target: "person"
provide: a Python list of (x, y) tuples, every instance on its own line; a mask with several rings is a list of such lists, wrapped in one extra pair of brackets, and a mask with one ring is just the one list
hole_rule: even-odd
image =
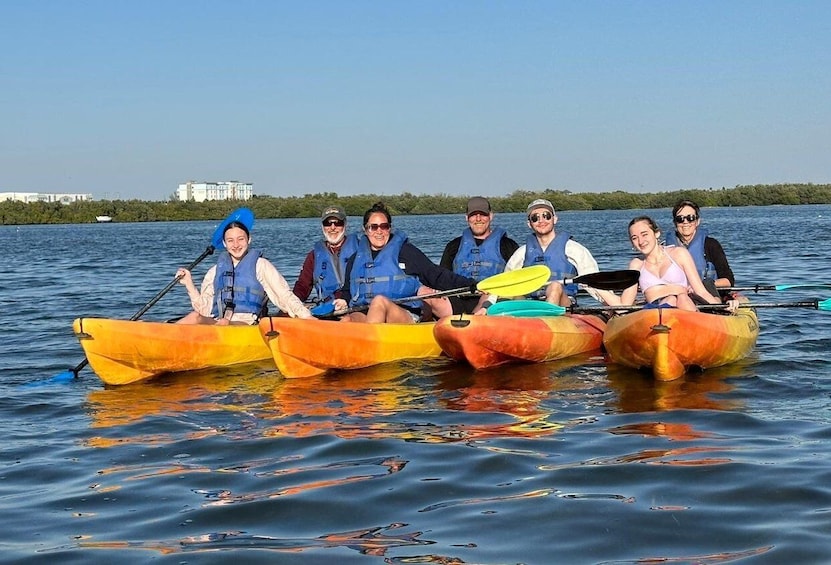
[(331, 206), (324, 209), (321, 215), (323, 239), (317, 241), (311, 251), (307, 254), (298, 277), (293, 287), (294, 294), (302, 301), (307, 301), (314, 289), (315, 293), (314, 303), (324, 303), (341, 297), (340, 291), (343, 285), (346, 262), (357, 250), (358, 237), (354, 234), (346, 234), (347, 219), (344, 209), (338, 206)]
[[(519, 247), (517, 243), (509, 237), (505, 230), (492, 224), (494, 216), (490, 203), (486, 198), (478, 196), (468, 199), (466, 219), (468, 226), (459, 237), (453, 239), (447, 243), (440, 261), (440, 266), (477, 281), (503, 272), (507, 261)], [(435, 317), (441, 317), (452, 314), (469, 313), (485, 313), (481, 306), (487, 296), (475, 297), (455, 296), (434, 301), (433, 309)]]
[(709, 235), (707, 229), (700, 226), (701, 219), (700, 208), (694, 201), (685, 199), (680, 201), (672, 208), (672, 219), (676, 228), (666, 235), (666, 246), (679, 245), (685, 247), (692, 256), (700, 276), (711, 295), (715, 294), (719, 289), (734, 286), (735, 278), (724, 251), (718, 240)]
[(312, 314), (292, 292), (284, 278), (270, 261), (264, 258), (260, 251), (251, 249), (250, 226), (240, 221), (229, 221), (223, 230), (223, 243), (226, 251), (220, 254), (216, 264), (207, 271), (201, 285), (201, 290), (196, 290), (190, 270), (179, 268), (176, 273), (180, 283), (186, 288), (194, 310), (176, 323), (189, 324), (243, 325), (256, 323), (259, 317), (265, 313), (268, 298), (291, 317), (311, 318)]
[[(506, 272), (529, 266), (544, 264), (550, 268), (551, 275), (545, 288), (531, 295), (536, 298), (544, 298), (547, 302), (566, 307), (570, 306), (574, 303), (578, 289), (576, 284), (564, 284), (564, 279), (599, 272), (597, 262), (587, 248), (572, 239), (570, 233), (563, 231), (558, 233), (554, 230), (558, 220), (554, 207), (550, 201), (545, 199), (536, 199), (529, 204), (527, 211), (528, 225), (532, 232), (508, 260), (505, 268)], [(615, 296), (611, 292), (588, 288), (588, 292), (597, 300), (603, 302), (609, 297)], [(496, 297), (491, 295), (485, 303), (493, 303)]]
[[(383, 203), (379, 202), (368, 209), (363, 216), (364, 233), (360, 238), (357, 251), (348, 262), (342, 294), (349, 299), (339, 298), (334, 301), (335, 311), (344, 311), (348, 306), (357, 307), (367, 306), (366, 312), (355, 312), (343, 317), (344, 321), (363, 321), (371, 323), (413, 323), (432, 318), (431, 310), (424, 305), (434, 299), (414, 298), (440, 291), (468, 287), (473, 288), (474, 280), (457, 274), (434, 263), (417, 247), (408, 241), (406, 233), (393, 229), (391, 215)], [(400, 299), (409, 297), (415, 299), (399, 304)]]
[[(641, 257), (633, 258), (629, 264), (629, 268), (640, 272), (639, 282), (623, 291), (620, 297), (620, 304), (625, 305), (634, 304), (639, 286), (647, 303), (672, 306), (685, 310), (694, 311), (698, 309), (691, 293), (708, 304), (722, 304), (721, 299), (708, 291), (703, 284), (692, 256), (688, 250), (682, 246), (662, 246), (659, 240), (661, 233), (659, 227), (653, 219), (648, 216), (639, 216), (629, 221), (629, 236), (632, 246), (641, 253)], [(731, 311), (735, 311), (738, 303), (732, 299), (728, 305)]]

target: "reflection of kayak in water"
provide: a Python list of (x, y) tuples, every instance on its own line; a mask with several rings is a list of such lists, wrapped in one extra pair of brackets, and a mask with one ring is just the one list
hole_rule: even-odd
[(639, 310), (611, 318), (608, 322), (603, 342), (611, 360), (622, 365), (637, 369), (649, 369), (657, 380), (667, 381), (678, 378), (691, 369), (707, 369), (733, 363), (746, 357), (754, 347), (759, 333), (759, 326), (755, 311), (749, 308), (740, 308), (735, 315), (726, 315), (687, 311), (674, 308), (656, 308)]
[(78, 318), (73, 323), (73, 329), (94, 372), (107, 384), (122, 385), (154, 377), (164, 373), (188, 371), (271, 359), (271, 353), (264, 343), (257, 327), (237, 325), (228, 326), (206, 325), (191, 325), (95, 318)]

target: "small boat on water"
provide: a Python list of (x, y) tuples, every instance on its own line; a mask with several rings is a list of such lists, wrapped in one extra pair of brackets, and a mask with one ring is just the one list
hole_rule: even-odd
[(318, 375), (330, 370), (341, 370), (356, 369), (404, 359), (439, 357), (442, 352), (433, 335), (434, 323), (403, 324), (375, 324), (313, 319), (302, 319), (283, 317), (266, 317), (259, 321), (259, 330), (267, 343), (278, 369), (284, 376), (292, 378)]
[(73, 321), (73, 329), (85, 353), (91, 367), (103, 382), (113, 385), (122, 385), (151, 378), (165, 373), (187, 371), (267, 360), (271, 358), (271, 352), (264, 342), (257, 326), (244, 326), (188, 325), (154, 322), (121, 320), (100, 318), (79, 318)]
[(99, 216), (96, 216), (96, 222), (101, 223), (107, 223), (112, 222), (112, 217), (107, 215), (103, 215)]
[(738, 361), (746, 357), (755, 346), (760, 329), (755, 311), (750, 308), (742, 308), (734, 315), (687, 311), (674, 308), (655, 308), (638, 310), (610, 318), (602, 341), (611, 361), (629, 367), (639, 369), (649, 369), (657, 380), (666, 381), (677, 379), (690, 370), (717, 367)]
[(504, 315), (486, 316), (448, 316), (438, 321), (434, 329), (434, 336), (444, 352), (452, 358), (469, 363), (473, 367), (480, 369), (511, 363), (537, 363), (546, 362), (600, 349), (606, 323), (597, 316), (577, 314), (573, 315), (530, 317), (517, 317)]

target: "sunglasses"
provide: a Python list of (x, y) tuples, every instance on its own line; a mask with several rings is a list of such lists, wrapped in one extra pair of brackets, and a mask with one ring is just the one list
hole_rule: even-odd
[(534, 223), (539, 222), (540, 218), (547, 220), (551, 220), (552, 218), (552, 214), (548, 212), (543, 212), (540, 214), (533, 214), (529, 216), (529, 222)]
[(378, 224), (368, 224), (364, 227), (370, 232), (380, 230), (385, 231), (389, 231), (391, 227), (390, 223), (385, 222)]
[(687, 222), (692, 223), (698, 220), (698, 215), (676, 215), (674, 218), (674, 224), (681, 224)]
[(337, 226), (335, 227), (343, 227), (346, 223), (342, 220), (337, 219), (333, 220), (324, 220), (321, 224), (325, 227)]

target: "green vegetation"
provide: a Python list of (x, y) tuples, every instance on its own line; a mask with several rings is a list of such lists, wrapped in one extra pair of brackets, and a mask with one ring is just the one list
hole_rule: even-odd
[[(288, 197), (256, 196), (247, 201), (221, 201), (195, 202), (126, 200), (77, 202), (67, 205), (40, 202), (27, 204), (13, 201), (0, 202), (0, 225), (44, 224), (49, 223), (93, 223), (97, 216), (111, 216), (114, 222), (179, 221), (188, 220), (212, 220), (225, 218), (234, 208), (244, 205), (252, 209), (258, 218), (290, 218), (317, 217), (324, 207), (335, 204), (343, 206), (348, 215), (361, 216), (375, 201), (384, 201), (394, 215), (413, 215), (463, 213), (468, 196), (448, 195), (415, 195), (408, 193), (387, 196), (369, 195), (339, 196), (334, 192)], [(684, 197), (690, 199), (705, 207), (819, 204), (831, 204), (831, 185), (803, 184), (737, 186), (731, 189), (693, 189), (659, 193), (630, 193), (622, 191), (607, 193), (575, 193), (565, 190), (548, 190), (542, 191), (518, 190), (505, 197), (488, 197), (495, 211), (502, 213), (524, 211), (529, 202), (536, 198), (548, 198), (560, 210), (606, 210), (668, 208)]]

